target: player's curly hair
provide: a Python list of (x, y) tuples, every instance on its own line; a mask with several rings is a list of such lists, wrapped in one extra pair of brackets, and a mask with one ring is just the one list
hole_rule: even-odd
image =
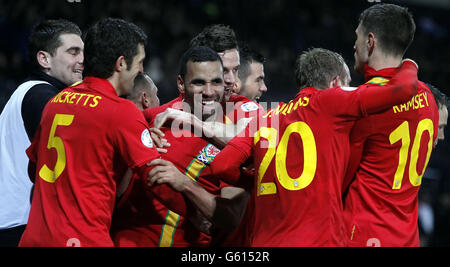
[(367, 35), (370, 31), (376, 36), (379, 41), (380, 47), (385, 53), (396, 56), (403, 56), (410, 45), (413, 41), (416, 27), (413, 17), (406, 7), (402, 7), (394, 4), (383, 4), (374, 5), (368, 8), (361, 13), (359, 18), (359, 22), (362, 27), (363, 32)]
[(349, 79), (344, 60), (340, 54), (323, 48), (313, 48), (300, 54), (296, 61), (295, 74), (297, 87), (300, 89), (307, 87), (313, 87), (319, 89), (324, 89), (328, 88), (331, 81), (338, 75), (341, 79)]
[(116, 60), (123, 55), (127, 65), (127, 69), (131, 68), (133, 58), (138, 54), (138, 44), (146, 45), (147, 40), (147, 36), (141, 28), (130, 22), (120, 19), (110, 18), (106, 18), (93, 25), (86, 33), (85, 39), (84, 56), (84, 67), (83, 76), (93, 76), (101, 78), (107, 78), (113, 75)]
[(204, 28), (201, 32), (190, 41), (190, 47), (205, 46), (209, 47), (218, 53), (222, 52), (226, 50), (234, 49), (238, 49), (238, 44), (236, 36), (234, 30), (229, 26), (221, 24), (214, 24)]
[(30, 65), (31, 69), (37, 69), (41, 68), (39, 64), (36, 59), (36, 54), (40, 51), (45, 51), (49, 53), (54, 56), (56, 51), (62, 44), (60, 37), (63, 34), (75, 34), (81, 37), (82, 32), (79, 27), (75, 24), (67, 20), (63, 19), (59, 19), (55, 20), (44, 20), (39, 22), (33, 26), (28, 42), (28, 53)]

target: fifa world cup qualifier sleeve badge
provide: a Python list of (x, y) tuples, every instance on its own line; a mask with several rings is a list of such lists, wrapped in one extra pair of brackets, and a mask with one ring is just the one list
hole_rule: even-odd
[(141, 141), (143, 145), (149, 148), (152, 148), (153, 146), (153, 142), (151, 138), (150, 133), (148, 129), (144, 129), (141, 135)]

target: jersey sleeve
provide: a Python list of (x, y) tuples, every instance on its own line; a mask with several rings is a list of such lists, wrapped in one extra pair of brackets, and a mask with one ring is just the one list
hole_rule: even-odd
[(407, 101), (411, 99), (417, 91), (417, 66), (410, 61), (405, 61), (402, 65), (397, 73), (393, 77), (388, 84), (384, 86), (380, 86), (368, 84), (363, 85), (364, 87), (360, 91), (361, 107), (369, 114), (377, 113), (385, 110), (393, 106)]
[(413, 63), (409, 61), (405, 61), (398, 71), (386, 85), (382, 86), (368, 83), (360, 86), (355, 89), (341, 88), (337, 87), (330, 90), (326, 90), (321, 95), (329, 105), (331, 107), (331, 111), (340, 115), (349, 115), (357, 118), (381, 112), (393, 106), (407, 101), (412, 98), (417, 91), (417, 66)]
[(236, 95), (232, 95), (229, 102), (227, 102), (225, 108), (226, 116), (232, 123), (236, 124), (240, 119), (245, 118), (252, 118), (256, 120), (261, 116), (263, 116), (266, 112), (263, 106), (243, 96)]
[[(248, 134), (244, 135), (239, 135), (233, 138), (225, 147), (216, 157), (212, 163), (211, 166), (212, 173), (219, 178), (229, 184), (235, 185), (240, 183), (245, 184), (240, 181), (241, 177), (245, 178), (249, 177), (244, 175), (241, 176), (241, 171), (240, 166), (244, 163), (251, 157), (253, 149), (253, 138)], [(248, 131), (248, 127), (247, 127), (245, 131)]]
[(28, 157), (31, 162), (37, 163), (37, 154), (39, 139), (40, 139), (41, 127), (39, 126), (36, 131), (35, 136), (32, 140), (31, 145), (26, 149), (26, 153)]
[(119, 108), (113, 121), (114, 126), (113, 133), (117, 150), (130, 168), (143, 165), (152, 160), (159, 157), (159, 155), (151, 138), (147, 123), (144, 118), (141, 111), (131, 103), (121, 103), (123, 108)]

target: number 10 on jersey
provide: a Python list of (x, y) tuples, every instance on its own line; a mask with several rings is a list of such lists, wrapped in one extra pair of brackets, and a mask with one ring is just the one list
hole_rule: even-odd
[[(410, 151), (411, 136), (410, 138), (410, 127), (408, 121), (405, 121), (392, 132), (389, 137), (390, 143), (394, 144), (400, 141), (401, 143), (401, 147), (399, 151), (399, 161), (397, 169), (395, 173), (392, 189), (397, 190), (401, 188), (402, 182), (404, 175), (408, 158), (410, 158), (408, 171), (410, 183), (414, 186), (421, 186), (421, 181), (429, 161), (431, 155), (433, 142), (434, 129), (432, 120), (428, 119), (424, 119), (419, 122), (416, 131), (412, 146)], [(427, 148), (427, 152), (425, 162), (423, 169), (420, 173), (417, 173), (417, 165), (418, 161), (420, 144), (422, 139), (422, 135), (426, 130), (429, 135), (429, 140)]]

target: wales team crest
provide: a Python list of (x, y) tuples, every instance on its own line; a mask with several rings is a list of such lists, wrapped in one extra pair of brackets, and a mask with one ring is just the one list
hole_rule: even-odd
[(211, 144), (209, 144), (202, 149), (197, 157), (197, 159), (205, 164), (209, 164), (213, 161), (215, 157), (220, 151), (218, 148)]

